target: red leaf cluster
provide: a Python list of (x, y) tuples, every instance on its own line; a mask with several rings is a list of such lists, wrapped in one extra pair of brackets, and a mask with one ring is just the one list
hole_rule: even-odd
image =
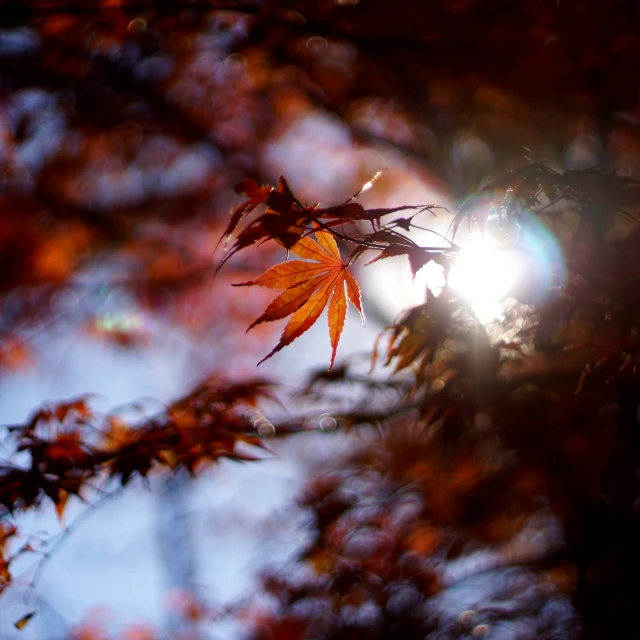
[[(270, 357), (308, 330), (316, 321), (327, 304), (329, 330), (332, 350), (329, 369), (333, 366), (340, 337), (346, 317), (347, 299), (356, 307), (364, 319), (359, 287), (347, 268), (365, 252), (373, 250), (381, 253), (371, 261), (407, 254), (413, 274), (433, 259), (448, 269), (449, 261), (444, 250), (422, 248), (402, 233), (395, 231), (395, 227), (410, 230), (412, 218), (419, 213), (435, 209), (435, 205), (414, 205), (391, 208), (367, 210), (354, 200), (362, 190), (341, 205), (324, 208), (302, 205), (291, 192), (285, 179), (281, 176), (277, 188), (261, 186), (251, 180), (245, 180), (236, 187), (236, 191), (250, 198), (234, 209), (223, 238), (228, 239), (246, 216), (259, 206), (266, 205), (266, 212), (247, 224), (241, 231), (220, 266), (236, 253), (256, 243), (272, 239), (299, 257), (313, 262), (294, 260), (273, 267), (257, 278), (236, 286), (249, 286), (254, 285), (284, 290), (249, 328), (258, 324), (291, 316), (277, 345), (261, 362)], [(373, 231), (367, 234), (360, 233), (346, 234), (337, 230), (338, 225), (343, 230), (348, 225), (354, 226), (365, 221), (371, 224)], [(405, 210), (418, 211), (411, 218), (396, 220), (382, 227), (381, 218)], [(342, 260), (336, 238), (354, 243), (355, 247), (346, 263)], [(311, 233), (315, 234), (316, 242), (310, 238)]]
[[(94, 413), (83, 398), (38, 410), (26, 424), (10, 426), (10, 439), (16, 442), (15, 451), (29, 456), (29, 462), (22, 467), (5, 460), (0, 470), (0, 514), (12, 514), (38, 506), (47, 497), (55, 506), (61, 519), (69, 496), (82, 497), (97, 483), (107, 488), (112, 480), (123, 486), (136, 477), (146, 477), (153, 469), (182, 467), (193, 473), (223, 457), (235, 460), (253, 460), (257, 457), (236, 447), (240, 442), (257, 447), (264, 446), (246, 412), (263, 400), (275, 400), (272, 387), (268, 382), (259, 379), (235, 384), (212, 378), (172, 405), (163, 414), (135, 424), (128, 424), (114, 416), (100, 417)], [(0, 553), (0, 591), (9, 581), (8, 562)], [(0, 539), (0, 552), (5, 541), (17, 532), (13, 529), (6, 529)]]

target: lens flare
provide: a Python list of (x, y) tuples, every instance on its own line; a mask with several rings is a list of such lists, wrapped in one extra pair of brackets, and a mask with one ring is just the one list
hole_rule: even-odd
[[(539, 216), (523, 213), (518, 220), (505, 225), (498, 215), (494, 214), (487, 217), (483, 232), (473, 230), (468, 233), (461, 233), (460, 244), (456, 236), (456, 256), (449, 273), (448, 285), (467, 301), (480, 322), (487, 324), (502, 317), (504, 309), (503, 301), (509, 296), (523, 303), (537, 305), (562, 290), (566, 279), (563, 249), (554, 231)], [(447, 284), (442, 266), (432, 261), (417, 272), (411, 291), (411, 304), (422, 304), (426, 287), (437, 297)], [(398, 291), (399, 275), (389, 274), (390, 287)]]

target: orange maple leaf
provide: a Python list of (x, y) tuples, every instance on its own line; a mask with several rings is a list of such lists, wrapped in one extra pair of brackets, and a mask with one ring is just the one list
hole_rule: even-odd
[(263, 362), (304, 333), (314, 324), (328, 303), (328, 322), (332, 352), (329, 371), (332, 367), (346, 317), (347, 297), (359, 312), (364, 322), (359, 286), (343, 262), (336, 242), (332, 234), (326, 230), (315, 229), (316, 241), (307, 236), (301, 239), (289, 250), (304, 260), (294, 260), (285, 262), (272, 267), (254, 280), (242, 283), (235, 286), (250, 286), (254, 285), (283, 290), (268, 306), (264, 313), (250, 326), (248, 330), (263, 322), (273, 321), (290, 316), (277, 345), (259, 364)]

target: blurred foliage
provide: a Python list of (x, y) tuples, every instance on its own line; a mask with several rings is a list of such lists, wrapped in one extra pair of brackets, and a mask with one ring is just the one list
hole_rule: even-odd
[[(524, 228), (530, 216), (544, 220), (559, 240), (566, 276), (545, 300), (521, 291), (498, 326), (487, 329), (449, 288), (402, 314), (380, 339), (375, 352), (393, 375), (365, 375), (343, 364), (315, 376), (304, 391), (308, 412), (287, 399), (291, 414), (265, 417), (260, 399), (274, 400), (268, 382), (206, 379), (159, 415), (137, 421), (96, 413), (83, 398), (40, 409), (22, 424), (8, 427), (0, 480), (0, 590), (9, 583), (15, 557), (41, 551), (38, 540), (24, 540), (12, 517), (51, 501), (62, 518), (69, 497), (85, 500), (86, 488), (110, 491), (156, 469), (197, 471), (223, 457), (251, 459), (267, 434), (279, 436), (332, 426), (366, 433), (361, 450), (310, 482), (301, 501), (314, 521), (314, 537), (294, 566), (263, 579), (270, 606), (247, 606), (241, 613), (256, 638), (630, 638), (638, 636), (638, 464), (639, 256), (636, 219), (640, 170), (638, 76), (640, 65), (639, 5), (627, 1), (465, 0), (196, 2), (15, 0), (3, 3), (0, 18), (0, 369), (4, 375), (39, 362), (37, 335), (53, 326), (126, 349), (143, 349), (154, 340), (148, 319), (155, 318), (239, 357), (263, 347), (264, 332), (251, 343), (242, 335), (267, 300), (230, 287), (264, 269), (280, 246), (292, 248), (320, 225), (351, 251), (348, 261), (406, 255), (413, 274), (433, 260), (447, 270), (457, 251), (453, 238), (446, 251), (423, 246), (407, 234), (434, 204), (401, 200), (405, 174), (425, 175), (461, 204), (453, 221), (453, 232), (499, 220), (501, 227)], [(214, 254), (222, 237), (237, 232), (231, 258), (214, 280)], [(327, 130), (311, 127), (317, 114), (346, 128), (348, 145), (333, 145)], [(392, 165), (376, 183), (377, 204), (351, 196), (386, 163)], [(186, 600), (184, 617), (198, 621), (219, 616)], [(268, 187), (290, 166), (292, 190)], [(115, 296), (127, 312), (104, 312), (104, 301)], [(78, 628), (76, 638), (105, 637), (101, 629)], [(231, 187), (244, 179), (236, 191), (250, 199), (239, 206)], [(130, 637), (153, 637), (152, 630), (139, 628)], [(323, 165), (315, 174), (305, 163), (314, 159)], [(305, 205), (320, 193), (323, 206)], [(28, 613), (15, 626), (29, 625)]]

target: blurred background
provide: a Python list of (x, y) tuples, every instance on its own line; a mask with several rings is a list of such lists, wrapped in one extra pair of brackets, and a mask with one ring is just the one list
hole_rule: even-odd
[[(266, 246), (238, 255), (216, 274), (220, 240), (231, 208), (241, 202), (232, 187), (247, 176), (272, 184), (283, 174), (300, 201), (330, 205), (345, 201), (380, 170), (382, 175), (360, 200), (368, 207), (440, 204), (432, 228), (444, 235), (464, 198), (500, 175), (535, 160), (555, 170), (599, 168), (631, 178), (640, 177), (640, 8), (635, 2), (552, 0), (437, 0), (380, 0), (203, 2), (15, 0), (0, 4), (0, 423), (21, 423), (41, 404), (89, 393), (102, 411), (136, 402), (140, 414), (153, 414), (212, 372), (234, 380), (256, 374), (255, 365), (276, 342), (280, 326), (266, 326), (244, 333), (271, 298), (267, 292), (231, 288), (285, 257), (283, 251)], [(102, 637), (100, 629), (129, 638), (176, 637), (177, 630), (197, 637), (240, 638), (257, 614), (222, 615), (225, 605), (244, 612), (266, 569), (282, 566), (309, 537), (304, 511), (292, 505), (309, 477), (360, 448), (366, 437), (331, 433), (275, 442), (268, 460), (240, 465), (224, 460), (196, 479), (150, 480), (151, 489), (139, 484), (94, 510), (55, 553), (32, 589), (34, 561), (24, 563), (22, 576), (0, 599), (0, 635), (4, 638)], [(381, 329), (424, 295), (424, 283), (414, 284), (403, 257), (374, 264), (359, 273), (368, 321), (365, 329), (351, 312), (337, 357), (359, 362)], [(291, 390), (306, 372), (329, 363), (329, 342), (323, 322), (259, 368), (257, 374), (274, 377)], [(549, 597), (549, 637), (571, 637), (575, 615), (569, 603)], [(472, 608), (482, 583), (451, 604), (443, 595), (440, 613), (444, 629)], [(552, 516), (523, 526), (535, 529), (551, 548), (562, 535)], [(61, 529), (53, 509), (32, 516), (29, 527), (56, 536)], [(71, 522), (88, 508), (79, 502), (68, 506), (64, 521)], [(208, 601), (217, 614), (193, 613), (194, 602)], [(19, 631), (13, 622), (34, 609), (38, 615)], [(525, 624), (499, 637), (531, 637)], [(489, 631), (464, 623), (479, 638)], [(429, 550), (428, 532), (415, 544)], [(303, 637), (281, 628), (279, 637)]]

